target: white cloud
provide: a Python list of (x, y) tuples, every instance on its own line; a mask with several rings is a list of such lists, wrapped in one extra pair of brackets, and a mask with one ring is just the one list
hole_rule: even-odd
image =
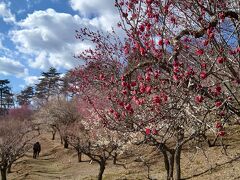
[(29, 65), (34, 68), (45, 70), (52, 66), (58, 68), (62, 67), (63, 68), (68, 69), (73, 67), (77, 64), (79, 64), (79, 60), (73, 58), (74, 54), (85, 48), (87, 44), (84, 44), (75, 38), (75, 30), (77, 30), (84, 26), (90, 26), (89, 22), (80, 18), (78, 15), (73, 16), (69, 14), (63, 13), (59, 13), (52, 9), (48, 9), (45, 11), (35, 11), (33, 14), (29, 14), (27, 18), (17, 23), (20, 29), (11, 31), (10, 36), (13, 42), (17, 45), (17, 49), (21, 52), (25, 54), (34, 55), (33, 59), (29, 61)]
[(50, 67), (69, 69), (74, 67), (78, 64), (82, 63), (79, 59), (73, 58), (74, 54), (78, 54), (83, 50), (90, 47), (90, 43), (80, 41), (75, 38), (75, 30), (78, 30), (83, 27), (87, 27), (92, 30), (100, 29), (104, 31), (107, 30), (111, 30), (111, 26), (118, 21), (118, 17), (112, 0), (105, 0), (100, 2), (97, 0), (91, 0), (83, 2), (71, 0), (71, 4), (74, 9), (85, 14), (88, 12), (92, 14), (95, 10), (98, 16), (95, 16), (90, 18), (86, 16), (82, 17), (65, 13), (59, 13), (52, 9), (35, 11), (19, 22), (16, 22), (17, 27), (9, 33), (9, 36), (16, 46), (17, 50), (25, 55), (29, 55), (28, 65), (32, 68), (46, 70)]
[(24, 78), (24, 80), (27, 86), (29, 85), (33, 85), (37, 83), (38, 83), (39, 79), (39, 77), (35, 76), (28, 76)]
[(3, 2), (0, 2), (0, 17), (2, 17), (4, 22), (11, 23), (15, 23), (16, 19), (15, 20), (15, 15), (12, 14), (8, 6), (8, 5)]
[(98, 27), (104, 30), (111, 30), (111, 27), (116, 27), (117, 24), (120, 19), (119, 18), (117, 10), (114, 5), (114, 0), (89, 0), (85, 1), (77, 0), (69, 0), (69, 2), (73, 10), (78, 11), (80, 15), (84, 17), (85, 18), (89, 19), (89, 22), (93, 25)]
[(73, 10), (78, 11), (79, 11), (80, 14), (86, 17), (93, 16), (101, 16), (105, 14), (116, 14), (117, 11), (116, 10), (114, 7), (114, 0), (89, 0), (85, 1), (77, 0), (69, 0), (70, 4)]
[(19, 77), (23, 77), (27, 75), (28, 75), (28, 70), (24, 65), (17, 61), (15, 61), (6, 57), (0, 57), (0, 74), (5, 75), (13, 75)]
[(3, 45), (4, 36), (1, 32), (0, 35), (0, 50), (4, 50), (5, 48)]
[(38, 69), (46, 69), (50, 66), (51, 66), (49, 63), (48, 59), (47, 58), (47, 53), (44, 51), (43, 51), (39, 53), (34, 60), (29, 60), (29, 63), (30, 67)]

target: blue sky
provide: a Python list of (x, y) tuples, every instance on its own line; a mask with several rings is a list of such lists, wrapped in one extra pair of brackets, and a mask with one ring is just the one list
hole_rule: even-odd
[(73, 55), (76, 54), (89, 46), (89, 44), (83, 43), (75, 39), (75, 30), (84, 27), (88, 27), (92, 29), (110, 30), (112, 26), (115, 27), (119, 19), (115, 8), (114, 7), (114, 0), (0, 0), (0, 79), (9, 79), (14, 93), (18, 93), (23, 87), (37, 83), (37, 80), (40, 76), (41, 72), (46, 71), (51, 67), (55, 67), (60, 72), (64, 73), (69, 69), (78, 65), (81, 61), (73, 58)]

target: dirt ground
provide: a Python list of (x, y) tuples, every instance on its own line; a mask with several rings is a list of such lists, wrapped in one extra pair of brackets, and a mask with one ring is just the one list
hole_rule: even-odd
[[(57, 179), (68, 180), (92, 180), (97, 179), (98, 169), (99, 168), (97, 163), (90, 164), (88, 158), (84, 156), (83, 157), (84, 162), (77, 163), (77, 156), (74, 150), (70, 149), (64, 149), (58, 138), (52, 142), (50, 133), (43, 133), (38, 140), (41, 143), (42, 151), (38, 159), (32, 159), (32, 152), (30, 152), (23, 158), (13, 165), (12, 173), (8, 174), (8, 180), (53, 180)], [(240, 128), (234, 128), (224, 140), (227, 145), (227, 155), (224, 154), (223, 148), (217, 147), (212, 147), (204, 152), (200, 149), (196, 148), (191, 150), (191, 152), (187, 151), (183, 152), (181, 160), (182, 164), (182, 175), (183, 179), (200, 180), (233, 180), (240, 179)], [(162, 156), (157, 149), (151, 148), (145, 145), (146, 146), (132, 147), (126, 155), (118, 160), (118, 165), (113, 165), (111, 160), (108, 163), (104, 175), (104, 180), (143, 180), (148, 179), (148, 167), (150, 179), (165, 180), (165, 171), (162, 160)], [(147, 163), (140, 162), (140, 159), (145, 159)], [(149, 161), (150, 166), (146, 167)]]

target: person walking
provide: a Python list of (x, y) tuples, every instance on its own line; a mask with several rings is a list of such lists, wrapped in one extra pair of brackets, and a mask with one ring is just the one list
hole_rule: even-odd
[(39, 155), (41, 151), (41, 146), (39, 142), (36, 142), (33, 146), (33, 157), (35, 160), (38, 156), (39, 158)]

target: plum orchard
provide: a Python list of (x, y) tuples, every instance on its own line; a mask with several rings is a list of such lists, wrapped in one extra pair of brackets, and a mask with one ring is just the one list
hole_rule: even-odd
[[(91, 105), (90, 105), (84, 101), (82, 101), (78, 98), (73, 98), (70, 102), (60, 98), (55, 100), (51, 100), (38, 112), (37, 117), (42, 120), (41, 124), (46, 124), (51, 127), (53, 132), (53, 137), (57, 131), (60, 136), (65, 148), (68, 148), (69, 145), (72, 146), (77, 153), (78, 157), (78, 161), (81, 162), (81, 157), (83, 153), (93, 161), (97, 162), (100, 165), (98, 179), (102, 179), (106, 164), (106, 161), (115, 156), (122, 151), (123, 147), (127, 141), (128, 135), (124, 135), (116, 132), (117, 131), (111, 131), (105, 127), (103, 125), (99, 119), (101, 119)], [(104, 107), (102, 103), (98, 103), (99, 105), (98, 109), (100, 109), (100, 105)], [(95, 107), (97, 107), (97, 103), (95, 103)]]
[[(115, 4), (119, 11), (121, 22), (117, 25), (125, 31), (126, 37), (124, 43), (118, 38), (114, 31), (107, 34), (99, 32), (93, 32), (85, 28), (78, 31), (76, 37), (81, 40), (88, 40), (94, 44), (94, 48), (81, 52), (77, 57), (86, 61), (86, 65), (72, 71), (71, 75), (75, 80), (71, 90), (76, 92), (88, 101), (101, 119), (104, 126), (110, 129), (125, 132), (141, 132), (144, 136), (143, 142), (156, 146), (163, 155), (168, 179), (181, 179), (180, 159), (182, 146), (191, 141), (202, 141), (207, 140), (207, 135), (211, 132), (217, 136), (225, 136), (224, 125), (227, 121), (240, 116), (240, 107), (238, 90), (240, 82), (240, 48), (239, 19), (240, 7), (238, 1), (188, 0), (170, 0), (166, 1), (156, 0), (118, 0)], [(97, 106), (96, 103), (99, 99), (104, 102), (104, 106)]]
[[(101, 180), (105, 169), (107, 160), (111, 158), (116, 162), (117, 155), (121, 153), (126, 149), (126, 145), (128, 140), (128, 133), (119, 133), (116, 131), (111, 131), (105, 126), (101, 123), (101, 118), (93, 108), (91, 105), (80, 99), (78, 99), (78, 110), (81, 115), (81, 120), (77, 121), (69, 126), (67, 130), (68, 141), (70, 145), (74, 147), (78, 154), (78, 160), (81, 161), (81, 155), (82, 153), (89, 157), (93, 161), (97, 162), (99, 165), (99, 170), (98, 179)], [(99, 109), (104, 103), (99, 101), (95, 101), (95, 108)]]
[(126, 135), (124, 136), (121, 134), (110, 130), (102, 126), (102, 124), (98, 122), (97, 118), (93, 118), (92, 120), (88, 119), (77, 122), (68, 127), (68, 132), (67, 132), (69, 144), (74, 147), (78, 154), (78, 160), (81, 161), (81, 155), (82, 153), (89, 157), (93, 161), (99, 163), (99, 170), (98, 179), (101, 180), (106, 166), (107, 161), (111, 158), (116, 156), (116, 155), (123, 147), (127, 142), (123, 140), (128, 138)]
[(68, 126), (69, 126), (73, 123), (80, 120), (81, 119), (77, 109), (76, 102), (74, 101), (75, 100), (67, 101), (63, 98), (62, 99), (58, 98), (58, 99), (51, 100), (42, 107), (36, 116), (40, 119), (42, 124), (46, 124), (51, 130), (53, 136), (52, 139), (53, 141), (55, 138), (56, 133), (60, 133), (59, 134), (61, 138), (61, 143), (65, 144), (64, 145), (64, 148), (68, 148), (68, 138), (66, 133), (67, 131)]

